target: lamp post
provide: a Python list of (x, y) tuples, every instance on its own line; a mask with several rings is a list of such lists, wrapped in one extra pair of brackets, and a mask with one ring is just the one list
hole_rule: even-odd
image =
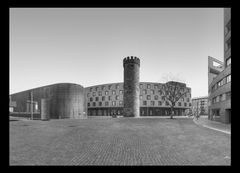
[(31, 118), (33, 121), (33, 92), (31, 90)]

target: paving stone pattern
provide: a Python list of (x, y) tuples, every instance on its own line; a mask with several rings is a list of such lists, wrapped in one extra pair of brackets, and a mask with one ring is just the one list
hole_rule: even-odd
[(191, 119), (157, 119), (115, 118), (101, 119), (94, 118), (90, 119), (37, 121), (10, 121), (10, 165), (230, 165), (230, 136), (222, 133), (203, 128), (193, 123)]

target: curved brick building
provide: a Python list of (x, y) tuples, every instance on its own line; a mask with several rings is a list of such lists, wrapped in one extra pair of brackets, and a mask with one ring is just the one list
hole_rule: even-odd
[[(56, 119), (63, 118), (81, 118), (85, 116), (87, 112), (85, 100), (84, 89), (81, 85), (69, 83), (61, 83), (35, 88), (30, 90), (24, 91), (10, 95), (11, 102), (15, 102), (14, 112), (26, 113), (30, 113), (32, 111), (35, 115), (40, 114), (42, 106), (41, 103), (45, 103), (44, 104), (47, 108), (47, 113), (49, 114), (49, 118), (58, 118)], [(33, 111), (31, 108), (31, 102), (33, 105)]]

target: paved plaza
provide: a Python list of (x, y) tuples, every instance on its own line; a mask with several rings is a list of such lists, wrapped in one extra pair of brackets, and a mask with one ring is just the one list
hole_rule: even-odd
[(10, 165), (161, 165), (231, 165), (231, 135), (207, 128), (193, 122), (192, 118), (177, 118), (173, 119), (163, 118), (90, 118), (88, 119), (69, 119), (44, 121), (18, 120), (9, 122), (10, 126)]

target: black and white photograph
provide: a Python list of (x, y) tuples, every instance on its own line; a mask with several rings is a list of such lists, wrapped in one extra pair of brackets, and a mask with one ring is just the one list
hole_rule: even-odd
[(16, 166), (231, 166), (231, 7), (215, 7), (139, 8), (89, 8), (77, 8), (60, 7), (52, 8), (10, 7), (9, 12), (9, 166)]

